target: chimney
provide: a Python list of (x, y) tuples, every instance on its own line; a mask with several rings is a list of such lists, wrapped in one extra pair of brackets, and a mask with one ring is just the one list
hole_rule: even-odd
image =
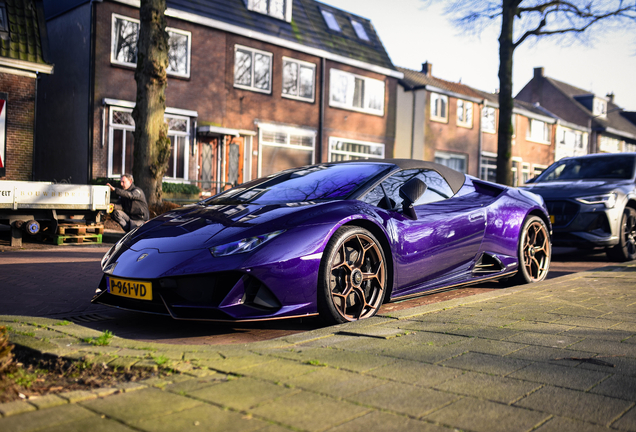
[(615, 95), (612, 91), (611, 93), (609, 93), (605, 96), (608, 98), (609, 102), (613, 104), (614, 103), (614, 99)]
[(535, 67), (534, 70), (534, 77), (537, 78), (541, 78), (545, 76), (544, 73), (544, 67)]
[(426, 62), (422, 64), (422, 68), (421, 72), (425, 74), (427, 76), (432, 76), (432, 63), (429, 63), (427, 60)]

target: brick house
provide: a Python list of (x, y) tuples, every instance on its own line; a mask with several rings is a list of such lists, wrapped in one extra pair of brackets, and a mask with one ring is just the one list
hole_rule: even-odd
[[(420, 72), (398, 67), (405, 77), (399, 80), (395, 156), (435, 161), (465, 173), (491, 181), (496, 181), (498, 95), (481, 91), (461, 83), (451, 82), (432, 76), (432, 65), (426, 62)], [(540, 172), (554, 161), (554, 126), (558, 120), (554, 115), (541, 107), (515, 100), (513, 112), (513, 183), (516, 187)]]
[(420, 159), (438, 162), (457, 170), (478, 177), (479, 169), (477, 157), (480, 137), (480, 116), (473, 114), (481, 111), (484, 99), (473, 89), (463, 84), (446, 81), (432, 75), (432, 64), (425, 62), (420, 72), (404, 68), (397, 69), (405, 75), (403, 79), (399, 80), (397, 103), (397, 125), (395, 151), (395, 157)]
[(0, 3), (0, 180), (33, 180), (34, 132), (36, 117), (36, 106), (35, 102), (40, 74), (53, 74), (53, 65), (48, 61), (47, 50), (47, 35), (42, 6), (42, 2), (37, 0), (6, 0)]
[(614, 95), (610, 94), (604, 97), (546, 76), (542, 67), (534, 68), (534, 76), (517, 95), (515, 99), (538, 104), (563, 120), (561, 135), (557, 136), (557, 141), (565, 141), (569, 140), (575, 142), (577, 147), (584, 138), (579, 138), (578, 134), (589, 134), (587, 145), (583, 144), (583, 148), (590, 153), (636, 151), (636, 125), (631, 122), (622, 114), (623, 110), (614, 103)]
[[(392, 64), (369, 20), (311, 0), (167, 0), (167, 28), (170, 38), (170, 61), (166, 94), (166, 117), (173, 146), (171, 163), (163, 181), (197, 183), (212, 193), (232, 184), (237, 184), (287, 168), (325, 161), (361, 158), (380, 158), (393, 154), (397, 81), (402, 75)], [(131, 170), (134, 124), (131, 115), (136, 95), (134, 76), (139, 13), (136, 0), (107, 0), (96, 2), (77, 0), (47, 1), (47, 16), (53, 55), (60, 68), (60, 73), (43, 83), (38, 108), (56, 111), (47, 124), (41, 126), (51, 132), (37, 136), (40, 148), (46, 149), (40, 161), (58, 161), (42, 171), (43, 177), (72, 176), (75, 182), (101, 177), (116, 177)], [(72, 151), (73, 165), (61, 163)], [(65, 109), (55, 109), (58, 99), (64, 99)]]

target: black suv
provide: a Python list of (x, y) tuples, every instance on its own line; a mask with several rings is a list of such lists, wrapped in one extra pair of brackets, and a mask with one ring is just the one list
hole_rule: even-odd
[(573, 246), (584, 248), (605, 247), (608, 257), (613, 260), (624, 261), (636, 259), (636, 184), (635, 177), (636, 153), (621, 153), (619, 154), (596, 154), (562, 159), (548, 167), (541, 175), (529, 181), (529, 185), (523, 188), (543, 197), (549, 212), (553, 228), (553, 246)]

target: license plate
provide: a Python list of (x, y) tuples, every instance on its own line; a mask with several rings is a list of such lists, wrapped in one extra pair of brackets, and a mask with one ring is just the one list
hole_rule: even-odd
[(124, 279), (109, 277), (108, 280), (108, 284), (109, 292), (114, 295), (131, 298), (145, 300), (152, 300), (152, 282)]
[(553, 215), (549, 215), (550, 221), (553, 225), (555, 222), (555, 216)]

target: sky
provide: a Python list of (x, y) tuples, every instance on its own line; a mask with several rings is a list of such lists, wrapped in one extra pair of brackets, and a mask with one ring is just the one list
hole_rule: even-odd
[[(433, 65), (432, 73), (435, 77), (449, 81), (460, 82), (483, 91), (494, 92), (499, 86), (498, 75), (498, 24), (492, 25), (478, 36), (462, 34), (443, 13), (442, 1), (431, 4), (422, 0), (321, 0), (322, 2), (371, 20), (395, 66), (421, 71), (421, 64), (427, 61)], [(590, 45), (574, 44), (566, 47), (549, 39), (533, 42), (527, 40), (515, 50), (513, 61), (513, 95), (517, 94), (532, 77), (534, 67), (543, 67), (547, 76), (602, 96), (614, 92), (616, 104), (628, 111), (636, 111), (636, 41), (627, 31), (603, 35)]]

